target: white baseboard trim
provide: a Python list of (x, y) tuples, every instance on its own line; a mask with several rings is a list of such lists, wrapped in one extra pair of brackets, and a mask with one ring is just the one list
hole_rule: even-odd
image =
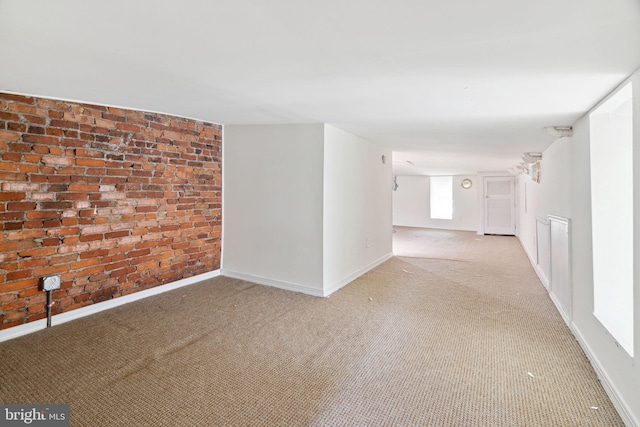
[(554, 294), (550, 291), (549, 282), (545, 275), (537, 267), (535, 261), (526, 250), (521, 240), (520, 242), (522, 247), (540, 280), (546, 288), (553, 303), (586, 355), (590, 362), (606, 393), (627, 427), (640, 427), (640, 420), (634, 417), (632, 413), (611, 380), (606, 371), (586, 341), (573, 322), (569, 320), (569, 316), (565, 313)]
[(320, 297), (324, 296), (321, 289), (299, 284), (277, 280), (262, 277), (234, 271), (229, 269), (221, 268), (221, 275), (223, 276), (241, 280), (253, 283), (277, 288), (285, 290), (298, 292), (314, 296), (318, 296)]
[(364, 274), (393, 257), (393, 253), (389, 253), (385, 255), (372, 262), (342, 279), (328, 286), (324, 290), (324, 296), (328, 296)]
[(557, 298), (553, 292), (549, 292), (549, 295), (557, 310), (569, 328), (572, 329), (572, 321), (568, 313), (567, 314)]
[(221, 270), (221, 275), (253, 283), (277, 288), (290, 291), (298, 292), (313, 296), (322, 297), (326, 297), (367, 272), (391, 258), (393, 254), (389, 253), (335, 283), (324, 289), (319, 289), (304, 285), (267, 278), (239, 272), (223, 268)]
[(544, 273), (541, 268), (537, 265), (536, 261), (531, 254), (527, 251), (525, 246), (519, 236), (516, 237), (520, 243), (523, 250), (527, 256), (536, 274), (545, 288), (549, 291), (549, 284), (550, 284), (549, 280)]
[[(183, 279), (170, 283), (109, 300), (99, 303), (83, 307), (78, 309), (52, 316), (51, 321), (52, 327), (66, 322), (87, 316), (135, 301), (182, 287), (203, 281), (220, 275), (220, 270), (214, 271)], [(20, 336), (29, 334), (46, 328), (46, 319), (39, 320), (0, 331), (0, 342), (6, 341)]]
[(418, 225), (394, 224), (393, 223), (393, 227), (417, 228), (426, 229), (440, 230), (453, 231), (466, 231), (475, 232), (479, 235), (483, 234), (477, 228), (473, 227), (448, 227), (444, 226), (426, 225), (422, 224)]
[(549, 290), (550, 283), (548, 278), (546, 276), (542, 270), (538, 265), (534, 265), (534, 269), (538, 277), (546, 289)]
[(574, 336), (585, 353), (590, 362), (606, 393), (620, 416), (627, 427), (640, 427), (640, 419), (636, 418), (626, 403), (606, 372), (606, 371), (593, 351), (574, 323), (571, 323), (570, 328)]
[(535, 259), (532, 256), (527, 250), (520, 237), (521, 236), (516, 236), (516, 237), (520, 244), (524, 252), (527, 256), (531, 264), (535, 267), (536, 265)]
[(46, 319), (39, 320), (16, 326), (0, 331), (0, 342), (6, 341), (41, 330), (46, 328)]

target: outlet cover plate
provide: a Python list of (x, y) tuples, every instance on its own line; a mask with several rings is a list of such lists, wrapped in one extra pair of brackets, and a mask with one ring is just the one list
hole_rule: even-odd
[(60, 276), (49, 276), (43, 278), (43, 289), (44, 291), (48, 291), (60, 288)]

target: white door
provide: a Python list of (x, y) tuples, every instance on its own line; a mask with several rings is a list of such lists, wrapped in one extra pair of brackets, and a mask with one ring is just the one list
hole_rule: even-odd
[(515, 235), (515, 200), (514, 196), (515, 184), (513, 175), (505, 177), (484, 177), (484, 234)]

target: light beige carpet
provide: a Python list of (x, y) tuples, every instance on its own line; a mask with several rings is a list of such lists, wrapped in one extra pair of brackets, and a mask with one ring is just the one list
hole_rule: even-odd
[(622, 424), (584, 355), (541, 286), (515, 237), (477, 236), (473, 233), (397, 228), (395, 252), (412, 256), (392, 259), (325, 299), (219, 277), (0, 344), (0, 402), (5, 403), (69, 403), (73, 426), (573, 426), (616, 426)]

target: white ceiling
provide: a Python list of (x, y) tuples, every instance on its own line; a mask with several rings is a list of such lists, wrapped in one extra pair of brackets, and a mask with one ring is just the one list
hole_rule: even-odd
[(523, 152), (543, 150), (555, 139), (544, 131), (545, 126), (570, 125), (625, 78), (640, 67), (640, 0), (321, 0), (220, 0), (121, 0), (99, 1), (73, 0), (0, 0), (0, 90), (4, 90), (171, 113), (225, 124), (306, 123), (327, 122), (362, 137), (388, 145), (394, 150), (395, 173), (442, 174), (503, 170), (517, 164)]

